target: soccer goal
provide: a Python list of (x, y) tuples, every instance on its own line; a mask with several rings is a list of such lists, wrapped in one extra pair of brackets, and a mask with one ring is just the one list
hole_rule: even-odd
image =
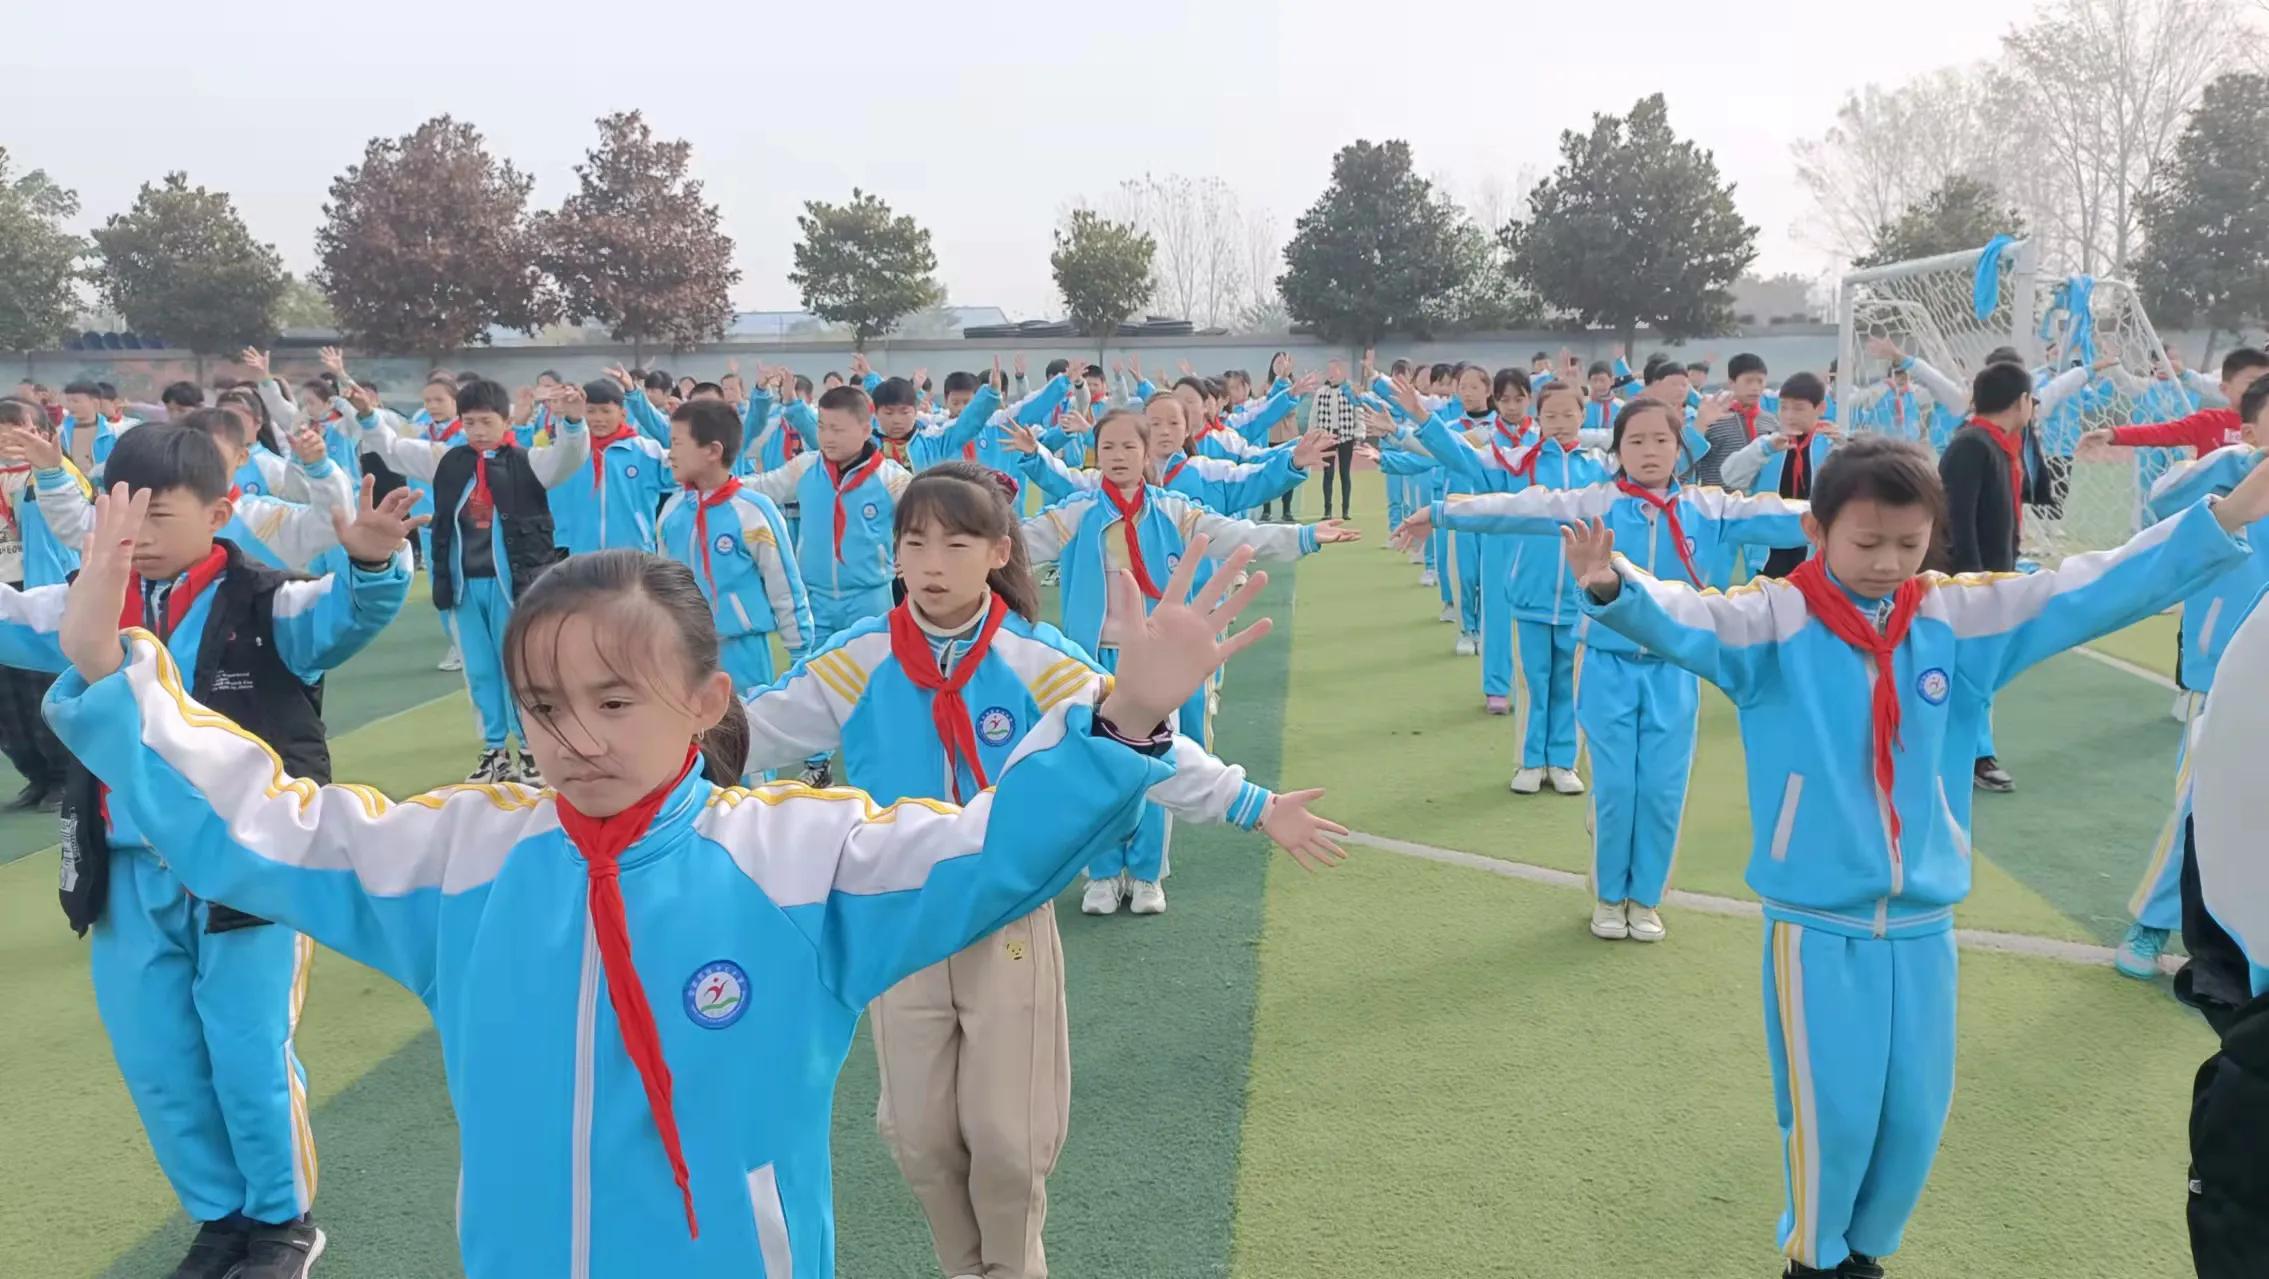
[[(2023, 553), (2050, 565), (2070, 554), (2117, 545), (2141, 527), (2146, 488), (2167, 463), (2163, 450), (2119, 451), (2075, 457), (2081, 435), (2098, 427), (2179, 416), (2187, 407), (2177, 386), (2164, 378), (2166, 354), (2133, 286), (2126, 281), (2088, 278), (2044, 279), (2030, 241), (2001, 241), (1989, 247), (1857, 271), (1843, 277), (1839, 291), (1838, 398), (1845, 429), (1893, 432), (1928, 441), (1935, 395), (1917, 378), (1914, 393), (1925, 407), (1911, 415), (1902, 400), (1885, 395), (1889, 361), (1884, 342), (1926, 362), (1962, 392), (1995, 348), (2014, 347), (2041, 384), (2078, 364), (2091, 367), (2081, 386), (2035, 423), (2047, 473), (2033, 476), (2033, 506), (2028, 510)], [(1959, 418), (1965, 404), (1943, 405)]]

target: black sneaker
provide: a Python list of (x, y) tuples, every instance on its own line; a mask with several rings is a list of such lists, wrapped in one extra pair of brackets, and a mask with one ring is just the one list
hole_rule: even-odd
[(1783, 1279), (1838, 1279), (1842, 1271), (1817, 1269), (1790, 1259), (1782, 1273)]
[(1886, 1273), (1882, 1265), (1870, 1256), (1853, 1252), (1835, 1273), (1841, 1279), (1886, 1279)]
[(544, 779), (531, 754), (523, 750), (518, 756), (517, 763), (510, 780), (515, 780), (530, 787), (541, 788), (545, 785)]
[(1974, 781), (1977, 789), (1995, 793), (2011, 793), (2015, 787), (2014, 779), (2001, 767), (1995, 757), (1981, 757), (1975, 762)]
[(476, 768), (467, 778), (468, 783), (481, 784), (491, 784), (515, 780), (513, 759), (508, 751), (498, 748), (484, 751)]
[(250, 1233), (247, 1256), (233, 1279), (304, 1279), (325, 1249), (325, 1234), (305, 1217), (298, 1221), (276, 1226), (255, 1226)]
[(170, 1279), (231, 1279), (248, 1255), (249, 1239), (247, 1228), (241, 1220), (204, 1222), (184, 1259), (171, 1273)]
[(45, 781), (33, 781), (28, 783), (18, 795), (5, 806), (11, 811), (29, 811), (49, 807), (53, 786)]
[(832, 772), (831, 761), (822, 761), (808, 766), (802, 771), (800, 782), (808, 787), (823, 789), (832, 785)]

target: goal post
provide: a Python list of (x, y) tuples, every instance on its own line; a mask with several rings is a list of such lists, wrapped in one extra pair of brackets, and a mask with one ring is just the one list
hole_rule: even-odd
[[(2170, 372), (2164, 349), (2133, 284), (2117, 279), (2044, 279), (2033, 243), (2019, 240), (1997, 244), (1991, 269), (1980, 270), (1986, 247), (1856, 271), (1843, 276), (1838, 292), (1838, 422), (1846, 431), (1894, 431), (1938, 445), (1966, 410), (1966, 403), (1929, 407), (1915, 419), (1883, 412), (1889, 365), (1876, 340), (1887, 339), (1905, 354), (1925, 361), (1961, 394), (1997, 347), (2017, 349), (2034, 376), (2043, 404), (2034, 424), (2043, 462), (2029, 475), (2032, 491), (2022, 554), (2039, 563), (2055, 563), (2070, 554), (2118, 545), (2148, 521), (2142, 498), (2172, 459), (2167, 450), (2080, 451), (2079, 440), (2089, 430), (2135, 421), (2169, 420), (2192, 407)], [(1937, 399), (1919, 384), (1914, 395), (1926, 403)]]

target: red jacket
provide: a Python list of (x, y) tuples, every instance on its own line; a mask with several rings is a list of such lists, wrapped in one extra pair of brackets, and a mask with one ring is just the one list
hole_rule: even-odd
[(2170, 422), (2119, 426), (2113, 428), (2113, 443), (2124, 446), (2191, 447), (2199, 457), (2241, 440), (2241, 425), (2237, 412), (2230, 408), (2207, 408)]

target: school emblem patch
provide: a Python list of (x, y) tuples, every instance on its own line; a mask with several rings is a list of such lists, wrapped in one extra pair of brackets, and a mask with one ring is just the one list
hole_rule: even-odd
[(1014, 715), (1004, 707), (996, 706), (984, 710), (977, 718), (975, 725), (979, 737), (985, 744), (996, 747), (1006, 744), (1014, 733), (1016, 725)]
[(1950, 687), (1949, 678), (1946, 671), (1940, 668), (1931, 668), (1922, 672), (1917, 679), (1917, 691), (1922, 698), (1931, 705), (1940, 705), (1946, 701)]
[(713, 547), (716, 552), (722, 554), (733, 554), (737, 548), (736, 540), (731, 533), (721, 533), (714, 539)]
[(871, 502), (864, 505), (862, 511), (864, 518), (871, 520), (875, 519), (879, 513), (879, 509), (877, 504)]
[(684, 993), (684, 1005), (688, 1016), (695, 1024), (711, 1029), (724, 1029), (738, 1021), (745, 1013), (749, 997), (749, 985), (746, 973), (737, 963), (729, 960), (716, 960), (699, 968), (687, 982)]
[(637, 464), (629, 464), (624, 469), (626, 477), (631, 478), (636, 478), (639, 474), (639, 470)]

